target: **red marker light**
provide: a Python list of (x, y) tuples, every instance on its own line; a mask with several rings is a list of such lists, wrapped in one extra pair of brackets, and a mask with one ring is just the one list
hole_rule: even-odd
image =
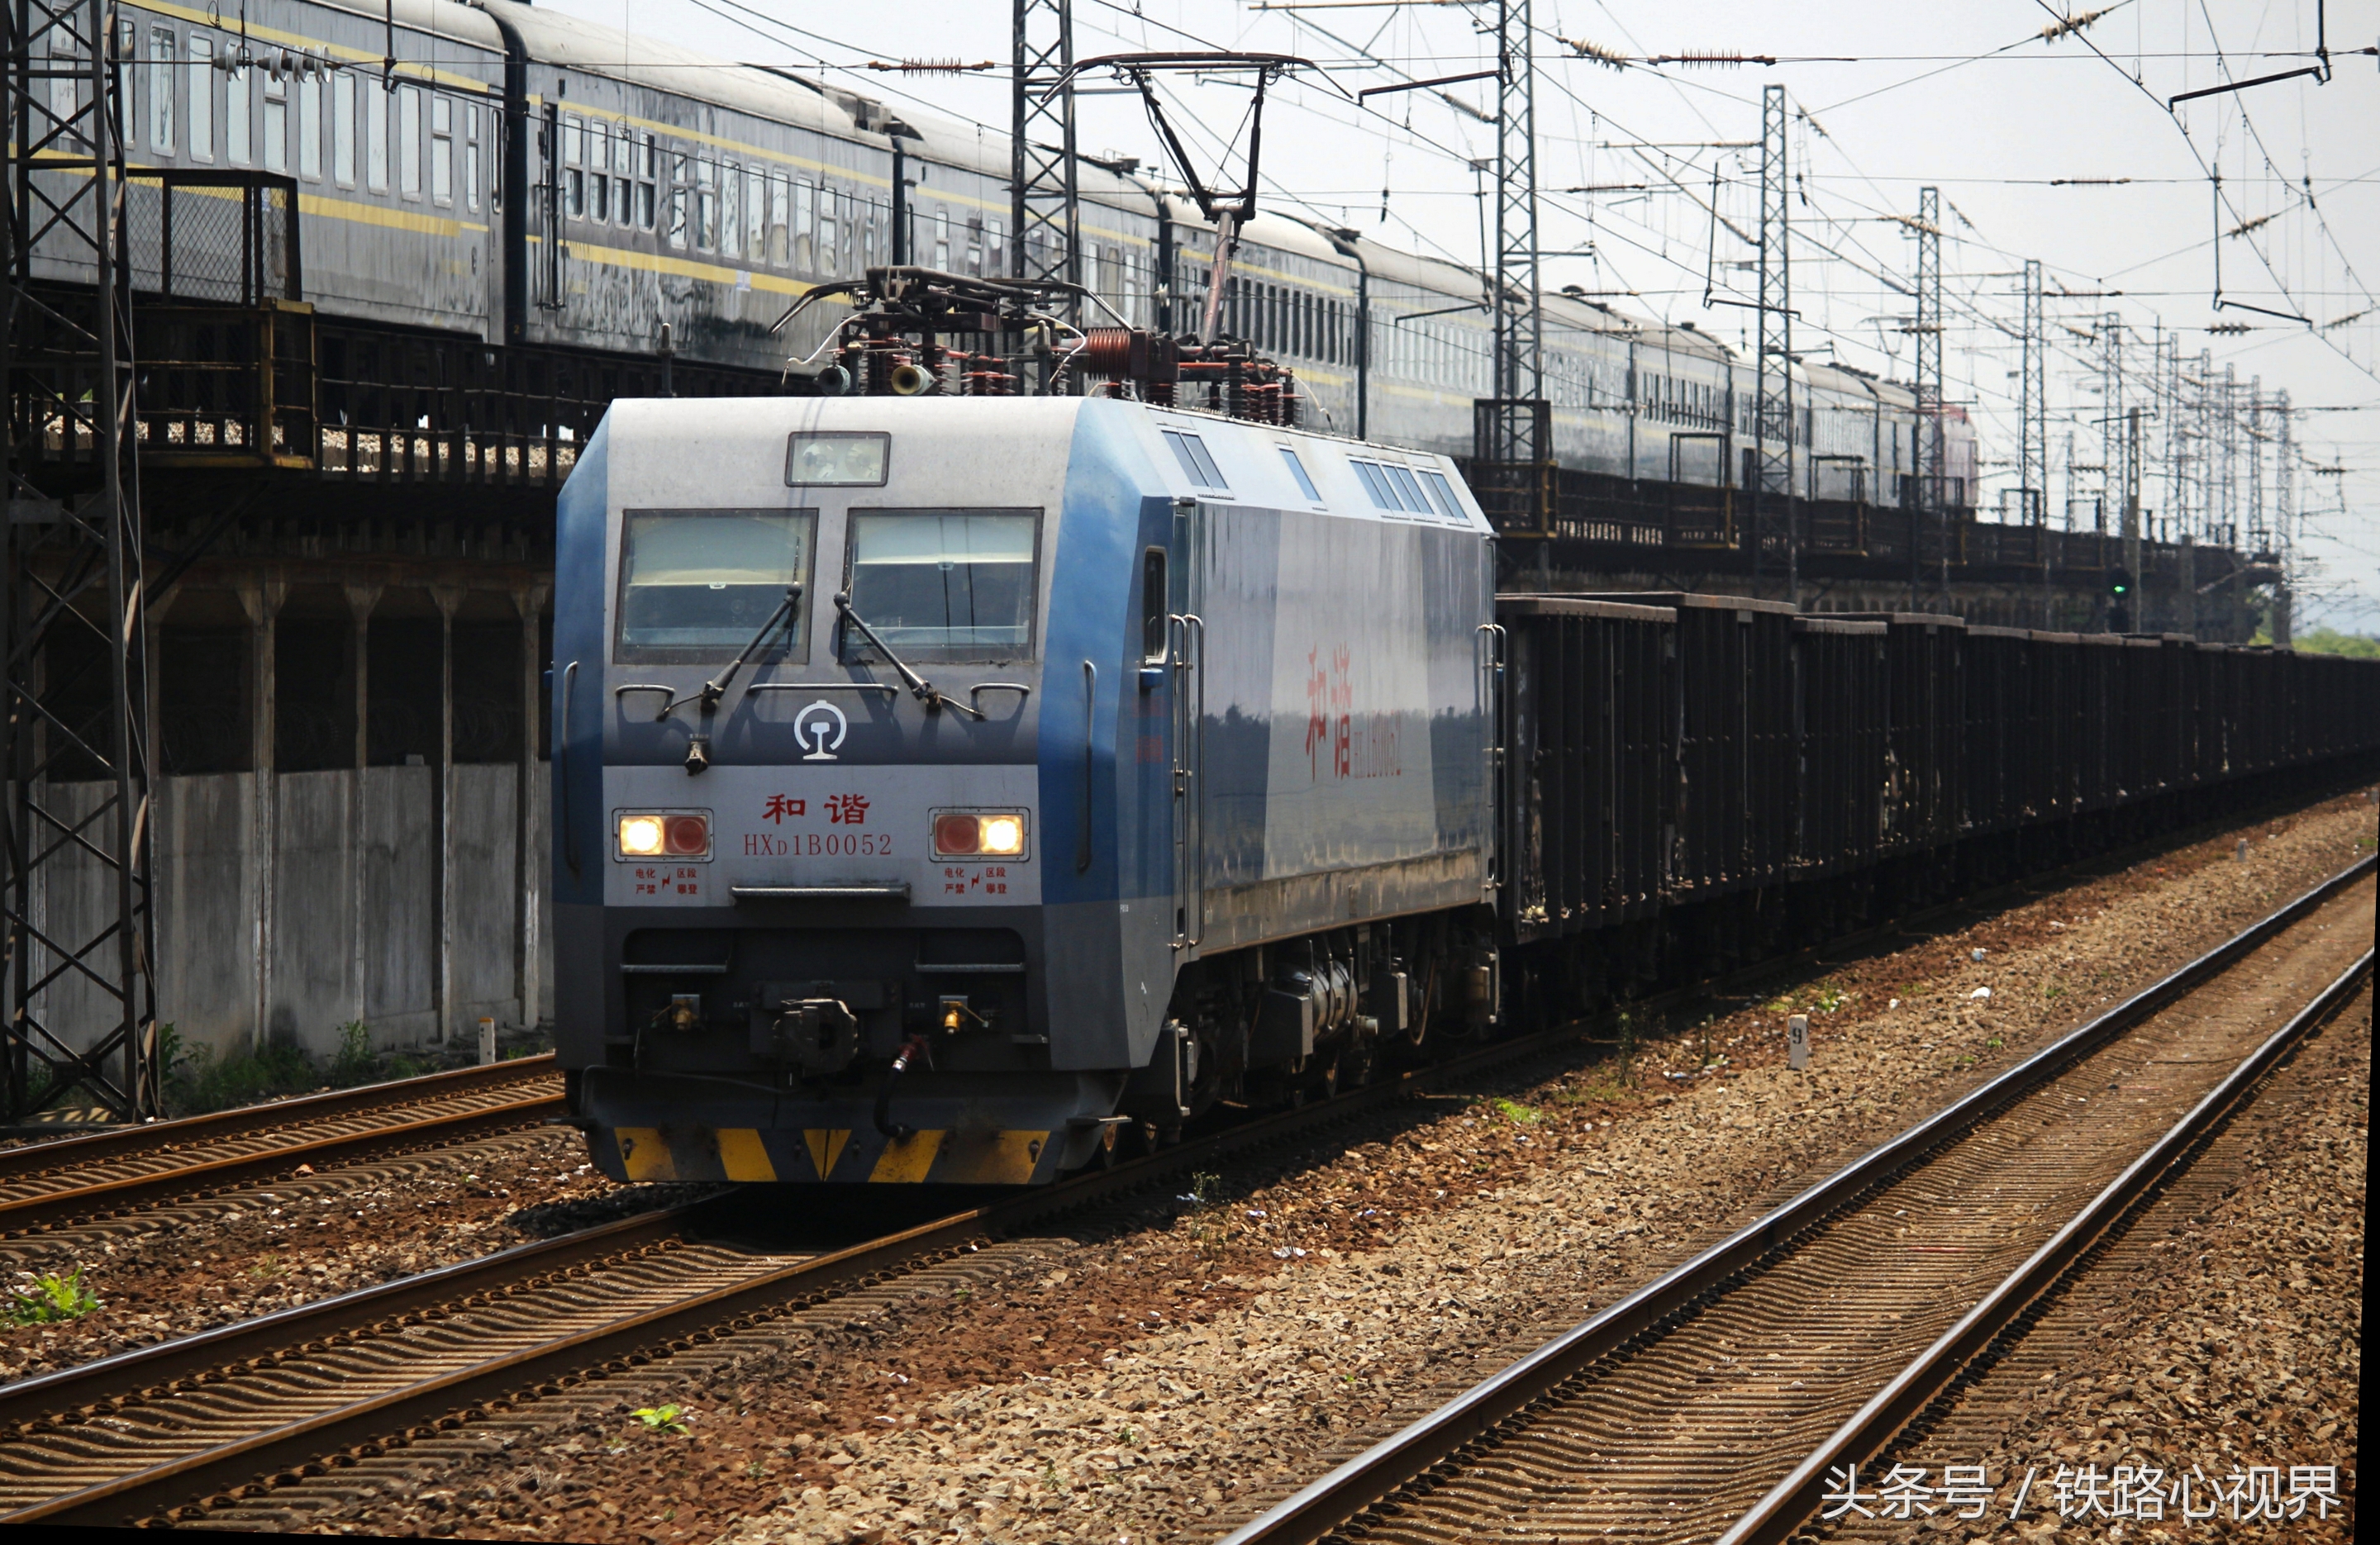
[(707, 852), (710, 845), (707, 816), (696, 815), (679, 815), (667, 817), (665, 821), (666, 851), (672, 856), (698, 856)]
[(978, 817), (971, 814), (947, 814), (936, 818), (933, 830), (934, 848), (938, 853), (952, 855), (973, 854), (978, 851), (980, 843), (980, 825)]

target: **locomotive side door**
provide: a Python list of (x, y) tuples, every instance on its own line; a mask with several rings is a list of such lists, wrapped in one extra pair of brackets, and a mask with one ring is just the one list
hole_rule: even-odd
[(1205, 826), (1204, 815), (1205, 623), (1198, 611), (1204, 560), (1205, 508), (1196, 499), (1176, 500), (1166, 624), (1166, 653), (1172, 677), (1172, 761), (1174, 898), (1173, 948), (1196, 952), (1205, 930)]

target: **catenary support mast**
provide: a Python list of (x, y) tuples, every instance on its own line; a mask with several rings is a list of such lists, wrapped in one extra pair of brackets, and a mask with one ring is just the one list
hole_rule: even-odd
[[(128, 278), (125, 265), (126, 165), (120, 130), (133, 23), (114, 35), (102, 0), (10, 0), (0, 21), (0, 71), (11, 148), (4, 232), (6, 253), (0, 458), (6, 476), (5, 574), (0, 580), (6, 701), (0, 740), (8, 788), (5, 843), (0, 845), (0, 906), (5, 906), (6, 1023), (0, 1026), (0, 1101), (11, 1124), (42, 1110), (94, 1110), (114, 1120), (139, 1120), (158, 1114), (146, 639)], [(94, 1029), (70, 1038), (53, 1027), (70, 1018)], [(42, 284), (38, 272), (75, 275), (72, 286)]]

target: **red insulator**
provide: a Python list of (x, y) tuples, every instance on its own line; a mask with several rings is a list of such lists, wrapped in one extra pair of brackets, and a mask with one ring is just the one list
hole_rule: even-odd
[(1134, 349), (1135, 339), (1133, 330), (1120, 328), (1091, 328), (1086, 332), (1087, 341), (1079, 356), (1082, 367), (1087, 374), (1112, 380), (1122, 379), (1134, 373)]

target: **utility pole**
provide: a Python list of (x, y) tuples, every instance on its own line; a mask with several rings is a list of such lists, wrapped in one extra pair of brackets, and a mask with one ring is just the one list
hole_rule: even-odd
[(1541, 299), (1536, 185), (1535, 172), (1532, 0), (1498, 0), (1498, 139), (1494, 270), (1492, 396), (1475, 404), (1474, 446), (1482, 485), (1498, 495), (1489, 513), (1500, 530), (1528, 531), (1549, 542), (1554, 529), (1550, 410), (1543, 396)]
[[(1941, 301), (1939, 195), (1937, 187), (1922, 187), (1917, 224), (1918, 254), (1916, 348), (1916, 406), (1921, 441), (1920, 477), (1921, 512), (1936, 514), (1938, 524), (1941, 594), (1947, 597), (1949, 543), (1942, 353), (1943, 331)], [(1916, 547), (1913, 519), (1912, 548)]]
[[(1080, 284), (1079, 220), (1075, 92), (1072, 81), (1071, 0), (1014, 0), (1012, 110), (1012, 272), (1018, 280)], [(1079, 299), (1068, 294), (1055, 307), (1069, 322), (1080, 322)], [(1054, 362), (1045, 362), (1044, 393), (1057, 389)]]
[(1767, 504), (1773, 496), (1784, 513), (1788, 597), (1798, 607), (1798, 547), (1795, 505), (1794, 415), (1791, 382), (1791, 305), (1788, 230), (1787, 116), (1783, 86), (1764, 87), (1756, 366), (1757, 392), (1754, 420), (1755, 451), (1749, 540), (1754, 594), (1759, 594)]
[(91, 1108), (130, 1123), (159, 1114), (147, 639), (122, 137), (132, 22), (116, 33), (104, 0), (13, 0), (0, 16), (0, 104), (12, 147), (0, 241), (6, 250), (5, 309), (0, 309), (0, 475), (5, 575), (1, 575), (0, 777), (6, 780), (5, 839), (0, 839), (0, 910), (6, 998), (0, 1039), (0, 1121), (18, 1124), (41, 1110)]

